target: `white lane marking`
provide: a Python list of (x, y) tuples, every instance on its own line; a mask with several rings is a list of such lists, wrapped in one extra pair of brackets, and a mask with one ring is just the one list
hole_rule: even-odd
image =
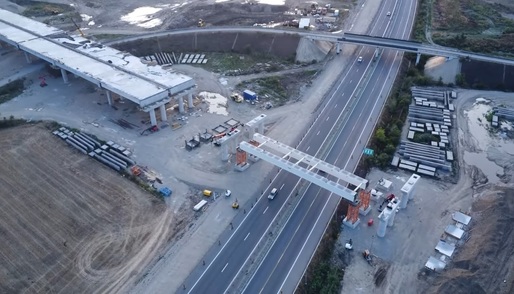
[(334, 108), (337, 108), (338, 103), (337, 105), (336, 103)]
[(350, 83), (351, 84), (353, 80), (350, 80), (349, 84)]
[(245, 242), (248, 237), (249, 237), (250, 233), (251, 232), (249, 232), (244, 239)]
[[(344, 82), (348, 74), (348, 71), (345, 76), (341, 81), (341, 82), (336, 89), (336, 90), (332, 95), (328, 103), (330, 103), (330, 102), (339, 89), (339, 88)], [(244, 293), (250, 282), (254, 277), (260, 267), (262, 263), (263, 262), (261, 262), (246, 285), (242, 292)], [(347, 108), (349, 104), (352, 99), (349, 98), (343, 108), (343, 110), (347, 109)], [(344, 112), (342, 110), (336, 120), (337, 122), (340, 119)], [(321, 144), (321, 146), (323, 146), (328, 138), (328, 134)], [(292, 213), (291, 213), (285, 223), (287, 224), (292, 216), (294, 214)], [(357, 84), (360, 84), (364, 78), (364, 75), (362, 75)], [(268, 250), (265, 255), (263, 259), (263, 260), (266, 259), (270, 251), (271, 250)], [(331, 128), (328, 133), (329, 134), (330, 134), (336, 125), (335, 123)], [(357, 90), (356, 86), (350, 96), (354, 95)], [(278, 236), (273, 242), (271, 246), (272, 248), (278, 239)], [(294, 207), (293, 212), (295, 211), (300, 202), (299, 200), (296, 204), (295, 209)], [(371, 65), (371, 63), (367, 63), (366, 72)], [(332, 149), (335, 143), (335, 141), (334, 141), (331, 146), (330, 150)], [(313, 184), (309, 184), (306, 189), (308, 189)], [(319, 150), (315, 153), (315, 158), (318, 154)], [(287, 279), (291, 271), (291, 269), (286, 277), (286, 279)], [(279, 237), (281, 233), (282, 233), (282, 230), (278, 233)], [(235, 278), (234, 276), (234, 278), (230, 284), (232, 284)], [(329, 104), (326, 104), (324, 110), (328, 105)], [(298, 180), (297, 185), (301, 182), (299, 181)], [(339, 134), (343, 131), (341, 130), (340, 130)], [(280, 288), (283, 288), (283, 283), (282, 285)], [(356, 109), (352, 109), (352, 113), (354, 110)], [(259, 241), (257, 244), (261, 243)], [(327, 202), (328, 204), (328, 200), (327, 198)], [(283, 226), (282, 229), (284, 228)], [(285, 284), (285, 279), (284, 282)]]
[(320, 130), (319, 130), (316, 135), (319, 135), (320, 134)]
[(228, 262), (223, 268), (221, 271), (221, 272), (225, 272), (224, 271), (228, 265)]
[[(282, 289), (288, 278), (298, 259), (300, 255), (310, 236), (310, 232), (309, 235), (297, 256), (283, 282), (279, 288), (280, 289)], [(370, 113), (370, 118), (373, 114), (373, 112), (377, 104), (380, 99), (377, 99)], [(358, 140), (355, 142), (359, 142), (360, 139), (366, 127), (369, 122), (369, 120), (367, 120), (366, 124), (361, 133)], [(356, 143), (354, 148), (352, 151), (352, 155), (358, 145), (358, 143)], [(388, 75), (389, 76), (393, 68), (393, 66), (391, 66), (389, 70)], [(385, 82), (380, 92), (381, 93), (382, 93), (384, 88), (385, 88), (386, 83)], [(313, 258), (314, 254), (312, 254), (309, 260), (309, 264), (312, 260), (312, 256)], [(395, 55), (395, 59), (398, 55), (398, 51), (396, 51)], [(399, 70), (399, 65), (396, 71), (396, 75), (397, 75)], [(376, 119), (374, 123), (374, 127), (378, 121), (378, 119)], [(348, 164), (351, 158), (349, 158), (345, 166)], [(305, 274), (306, 269), (304, 269), (302, 276)], [(317, 220), (313, 227), (314, 230), (315, 225), (316, 227)], [(385, 105), (385, 102), (382, 106), (382, 110)], [(359, 161), (361, 156), (362, 158), (362, 152), (359, 157)], [(396, 9), (397, 0), (395, 3), (395, 7)], [(368, 139), (368, 143), (371, 136), (371, 134), (369, 138)], [(318, 247), (321, 240), (320, 240), (317, 247), (316, 248)], [(329, 226), (330, 222), (326, 225)], [(327, 198), (327, 204), (329, 198)], [(411, 2), (411, 6), (412, 8), (412, 4)], [(324, 211), (324, 207), (323, 210), (321, 211)], [(405, 34), (405, 29), (404, 32)], [(312, 229), (311, 232), (312, 234)]]
[(263, 214), (265, 214), (269, 207), (270, 206), (266, 207), (266, 208), (263, 212)]
[[(342, 85), (345, 84), (346, 86), (345, 80), (349, 75), (351, 71), (347, 71), (343, 78), (340, 81), (335, 90), (330, 97), (330, 98), (319, 113), (307, 131), (308, 134), (316, 124), (318, 120), (327, 109)], [(204, 271), (196, 281), (188, 293), (190, 293), (193, 289), (199, 282), (207, 271), (224, 249), (236, 233), (246, 220), (250, 213), (248, 213), (224, 245)], [(267, 234), (265, 232), (256, 244), (251, 252), (230, 283), (228, 287), (232, 284), (243, 268), (244, 264), (246, 264), (250, 257), (256, 249), (258, 245)], [(277, 213), (266, 230), (267, 232), (279, 213)], [(347, 107), (351, 99), (349, 98), (344, 106), (343, 111)], [(326, 136), (321, 144), (323, 145), (328, 138)], [(284, 203), (280, 209), (279, 212), (283, 209), (284, 205), (288, 202), (284, 202)], [(280, 172), (273, 178), (273, 182), (277, 178)], [(304, 141), (305, 137), (300, 140), (299, 145)], [(293, 190), (299, 185), (300, 181), (298, 181)], [(329, 131), (329, 134), (335, 126), (335, 123)], [(365, 77), (363, 76), (359, 79), (359, 83)], [(264, 194), (259, 197), (258, 202), (264, 195)], [(342, 111), (338, 118), (338, 120), (343, 113)], [(343, 91), (342, 96), (343, 97), (345, 93)], [(350, 65), (350, 69), (354, 66)], [(270, 184), (267, 188), (268, 188), (272, 185)], [(319, 135), (320, 131), (316, 134)], [(368, 68), (370, 65), (368, 63)], [(354, 89), (353, 94), (356, 89)], [(253, 210), (253, 208), (249, 211)]]
[[(278, 212), (274, 217), (265, 231), (257, 242), (256, 244), (239, 269), (237, 273), (236, 273), (231, 281), (228, 286), (223, 293), (227, 294), (227, 291), (234, 282), (237, 277), (242, 270), (244, 266), (248, 261), (255, 251), (258, 246), (262, 241), (265, 236), (268, 236), (268, 232), (270, 232), (270, 229), (273, 224), (280, 213), (288, 202), (289, 201), (284, 201), (283, 205), (281, 207)], [(300, 183), (300, 181), (298, 181), (291, 191), (295, 191)], [(247, 284), (241, 293), (244, 293), (245, 290), (248, 285), (248, 282)], [(287, 196), (290, 197), (294, 193), (292, 192)]]
[(310, 146), (309, 145), (306, 149), (306, 153), (310, 148)]
[(326, 121), (328, 121), (330, 117), (328, 116), (327, 115)]
[(282, 190), (285, 184), (286, 183), (283, 183), (280, 188), (279, 190)]
[(356, 72), (359, 72), (359, 69), (356, 69)]

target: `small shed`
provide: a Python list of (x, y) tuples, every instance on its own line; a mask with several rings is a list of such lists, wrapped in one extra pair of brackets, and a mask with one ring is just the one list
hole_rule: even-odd
[(310, 18), (301, 18), (299, 22), (299, 28), (303, 29), (304, 28), (308, 28), (310, 25)]

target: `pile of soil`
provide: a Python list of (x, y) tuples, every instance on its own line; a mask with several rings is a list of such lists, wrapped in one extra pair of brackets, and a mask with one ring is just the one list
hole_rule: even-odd
[(426, 293), (451, 293), (455, 294), (482, 293), (514, 293), (514, 278), (512, 274), (514, 270), (514, 228), (511, 224), (514, 220), (514, 188), (498, 188), (493, 191), (481, 196), (473, 205), (472, 220), (472, 227), (469, 233), (469, 240), (461, 246), (461, 250), (450, 264), (450, 268), (432, 281), (431, 286)]

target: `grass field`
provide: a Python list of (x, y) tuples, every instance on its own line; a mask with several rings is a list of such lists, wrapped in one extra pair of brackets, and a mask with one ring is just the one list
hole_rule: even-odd
[(164, 203), (142, 190), (134, 184), (101, 164), (69, 147), (61, 140), (51, 134), (49, 130), (41, 123), (0, 130), (0, 223), (0, 293), (101, 293), (124, 292), (141, 274), (142, 269), (156, 258), (158, 250), (170, 239), (174, 231), (171, 227), (173, 220)]

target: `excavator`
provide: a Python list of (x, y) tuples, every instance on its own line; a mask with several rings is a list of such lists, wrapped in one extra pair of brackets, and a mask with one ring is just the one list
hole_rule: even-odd
[(197, 25), (199, 27), (204, 27), (205, 25), (205, 23), (203, 19), (199, 19)]
[(85, 37), (85, 36), (83, 32), (78, 25), (71, 16), (70, 18), (69, 16), (69, 18), (72, 22), (76, 28), (78, 32), (79, 32), (81, 37)]

